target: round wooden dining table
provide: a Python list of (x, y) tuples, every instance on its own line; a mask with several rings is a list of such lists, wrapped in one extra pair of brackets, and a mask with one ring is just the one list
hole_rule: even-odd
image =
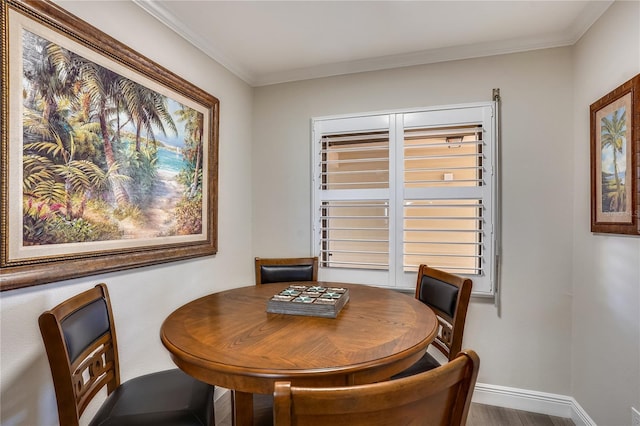
[[(290, 381), (295, 386), (339, 386), (371, 383), (387, 379), (419, 360), (435, 337), (438, 329), (438, 322), (432, 310), (412, 296), (392, 290), (363, 285), (326, 282), (282, 283), (237, 288), (212, 294), (187, 303), (169, 315), (161, 326), (161, 339), (176, 365), (188, 374), (204, 382), (234, 390), (234, 424), (244, 426), (253, 425), (253, 393), (272, 394), (275, 382), (281, 380)], [(293, 284), (315, 285), (327, 287), (341, 287), (349, 289), (349, 300), (335, 318), (294, 315), (267, 312), (267, 304), (270, 297)]]

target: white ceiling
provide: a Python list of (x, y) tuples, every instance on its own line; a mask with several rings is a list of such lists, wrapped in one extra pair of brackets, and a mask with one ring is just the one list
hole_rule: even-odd
[(613, 1), (397, 1), (235, 1), (133, 0), (138, 5), (252, 86), (256, 86), (342, 74), (383, 69), (570, 45), (576, 42)]

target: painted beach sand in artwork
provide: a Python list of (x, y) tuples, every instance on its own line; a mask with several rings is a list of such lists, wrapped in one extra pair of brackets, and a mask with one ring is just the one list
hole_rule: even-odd
[(176, 208), (180, 202), (185, 191), (186, 187), (177, 180), (176, 176), (173, 172), (164, 170), (160, 168), (157, 175), (158, 177), (153, 186), (150, 196), (150, 203), (146, 205), (143, 211), (145, 219), (143, 224), (142, 222), (128, 218), (120, 221), (120, 226), (123, 231), (123, 238), (144, 239), (172, 235), (177, 225), (177, 219), (175, 213)]
[(23, 178), (23, 245), (27, 246), (194, 235), (202, 233), (203, 155), (203, 114), (37, 35), (25, 30), (23, 34), (23, 144), (22, 148)]

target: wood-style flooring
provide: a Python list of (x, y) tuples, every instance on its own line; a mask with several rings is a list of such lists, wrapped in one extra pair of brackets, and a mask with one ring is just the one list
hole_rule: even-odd
[(484, 405), (472, 403), (467, 420), (467, 426), (569, 426), (575, 426), (572, 420), (568, 418), (557, 417), (548, 415), (517, 410), (494, 406)]
[[(467, 426), (575, 426), (571, 419), (551, 416), (547, 415), (499, 407), (472, 403), (467, 422)], [(226, 392), (216, 400), (216, 426), (231, 426), (231, 413), (230, 392)], [(271, 424), (269, 413), (265, 410), (257, 412), (255, 426), (266, 426)]]

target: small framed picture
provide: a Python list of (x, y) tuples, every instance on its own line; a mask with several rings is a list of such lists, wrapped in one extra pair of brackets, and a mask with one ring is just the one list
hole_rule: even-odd
[(640, 223), (638, 219), (640, 208), (639, 186), (640, 134), (640, 75), (637, 75), (600, 99), (593, 103), (590, 107), (591, 144), (591, 231), (597, 233), (608, 233), (640, 235)]

